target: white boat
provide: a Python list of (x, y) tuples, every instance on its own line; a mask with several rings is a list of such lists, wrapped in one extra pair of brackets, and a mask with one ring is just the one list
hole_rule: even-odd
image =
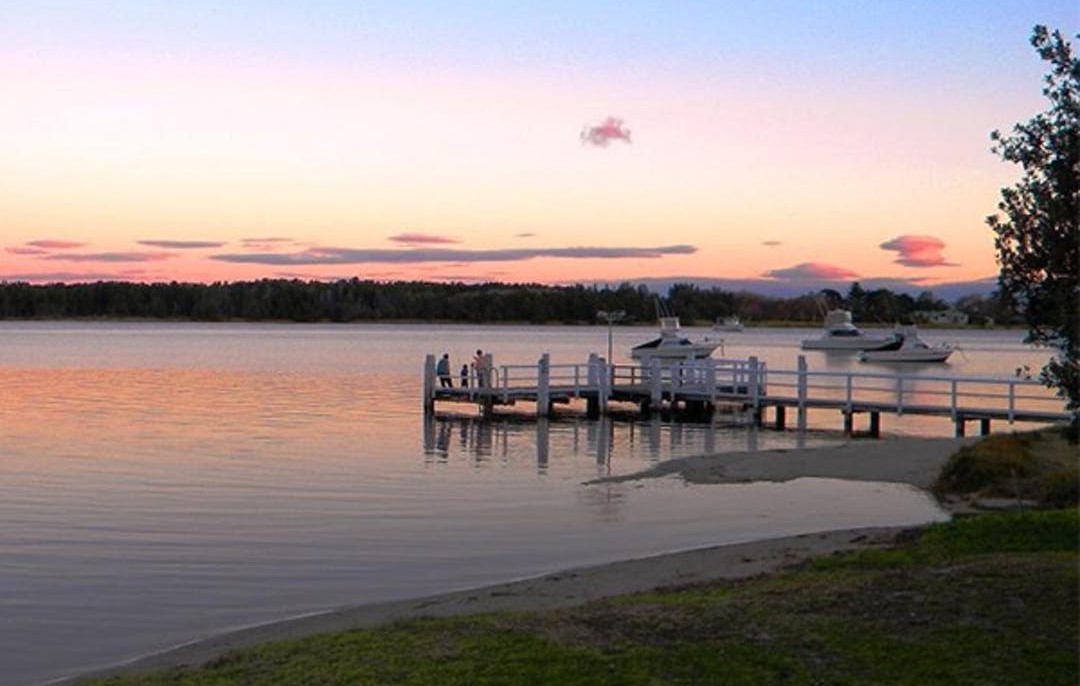
[(660, 321), (659, 337), (631, 347), (631, 357), (644, 363), (656, 358), (669, 362), (708, 358), (723, 343), (722, 339), (713, 339), (705, 338), (698, 341), (694, 341), (681, 334), (679, 319), (675, 316), (662, 316)]
[(931, 346), (927, 344), (919, 338), (915, 327), (903, 327), (896, 332), (896, 341), (888, 346), (873, 350), (865, 350), (859, 353), (859, 360), (866, 362), (945, 362), (956, 348), (946, 344), (938, 344)]
[(880, 335), (868, 335), (853, 324), (850, 311), (835, 309), (827, 312), (824, 324), (824, 332), (821, 337), (814, 339), (804, 339), (800, 346), (805, 350), (848, 351), (873, 350), (887, 346), (895, 342), (896, 334)]
[(722, 318), (718, 318), (714, 324), (713, 329), (715, 331), (726, 332), (739, 332), (743, 330), (743, 324), (737, 314)]

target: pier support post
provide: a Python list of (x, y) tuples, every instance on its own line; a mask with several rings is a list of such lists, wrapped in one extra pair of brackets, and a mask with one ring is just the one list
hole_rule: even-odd
[(600, 415), (600, 397), (602, 393), (600, 386), (600, 365), (599, 356), (595, 353), (590, 353), (587, 364), (586, 389), (587, 387), (586, 402), (586, 414), (588, 419), (597, 419)]
[(798, 368), (797, 385), (798, 395), (797, 418), (797, 427), (799, 432), (805, 432), (807, 428), (807, 407), (806, 407), (808, 383), (808, 372), (806, 359), (804, 355), (798, 355)]
[(549, 457), (549, 426), (547, 417), (542, 416), (538, 418), (536, 429), (537, 462), (538, 468), (544, 468), (548, 465)]
[(586, 399), (586, 415), (588, 419), (596, 419), (600, 417), (599, 393), (595, 395), (590, 394)]
[(435, 381), (436, 377), (435, 368), (436, 363), (434, 354), (429, 354), (425, 356), (423, 376), (423, 406), (425, 414), (433, 414), (435, 403)]
[(659, 411), (662, 406), (662, 397), (663, 391), (661, 366), (659, 359), (653, 358), (650, 360), (649, 373), (650, 397), (650, 407), (655, 411)]
[(850, 437), (853, 433), (854, 413), (848, 410), (842, 411), (843, 421), (843, 433), (846, 437)]
[(547, 353), (543, 353), (538, 362), (538, 382), (536, 406), (536, 412), (538, 417), (545, 417), (549, 415), (551, 410), (550, 391), (550, 355)]
[(870, 411), (870, 425), (869, 429), (871, 437), (876, 438), (880, 438), (881, 433), (880, 428), (880, 412), (874, 411)]
[[(756, 356), (751, 356), (748, 360), (747, 391), (750, 396), (750, 400), (755, 412), (760, 416), (761, 414), (761, 403), (760, 392), (761, 388), (760, 379), (760, 370), (759, 361)], [(737, 376), (732, 390), (737, 394), (741, 392), (738, 386)]]
[(782, 431), (785, 427), (786, 419), (786, 407), (778, 404), (775, 408), (775, 428)]
[(966, 421), (964, 417), (959, 415), (954, 419), (955, 431), (955, 436), (959, 438), (965, 436), (966, 432)]
[(596, 393), (596, 407), (595, 411), (598, 415), (606, 413), (608, 401), (611, 395), (611, 375), (609, 369), (609, 364), (601, 357), (591, 354), (589, 360), (590, 370), (589, 374), (590, 378), (590, 385), (595, 383)]
[(715, 404), (717, 393), (717, 385), (716, 362), (711, 357), (705, 361), (705, 381), (709, 396), (709, 405)]
[(980, 435), (984, 436), (988, 436), (991, 431), (991, 418), (982, 418), (980, 421)]

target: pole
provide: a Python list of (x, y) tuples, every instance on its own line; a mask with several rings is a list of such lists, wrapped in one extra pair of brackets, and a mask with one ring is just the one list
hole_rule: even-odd
[(612, 360), (613, 344), (612, 318), (608, 316), (607, 323), (607, 355), (606, 359), (610, 365)]
[(607, 355), (606, 360), (608, 364), (612, 364), (613, 346), (613, 322), (620, 321), (626, 316), (626, 312), (623, 310), (610, 311), (602, 310), (597, 312), (597, 317), (605, 320), (607, 324)]

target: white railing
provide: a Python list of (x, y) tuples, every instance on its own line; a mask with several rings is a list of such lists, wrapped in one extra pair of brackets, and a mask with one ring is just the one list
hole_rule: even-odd
[(1061, 399), (1037, 380), (1009, 378), (890, 374), (859, 372), (826, 372), (803, 370), (770, 370), (768, 374), (770, 391), (777, 397), (792, 399), (799, 405), (813, 405), (815, 401), (835, 403), (840, 402), (849, 410), (859, 405), (873, 404), (891, 409), (900, 414), (911, 408), (947, 410), (954, 419), (963, 412), (976, 413), (980, 410), (1003, 412), (1011, 422), (1021, 407), (1026, 413), (1063, 414)]
[[(756, 359), (706, 359), (661, 366), (657, 360), (648, 365), (610, 365), (594, 354), (587, 363), (553, 365), (546, 354), (535, 364), (504, 365), (488, 369), (486, 388), (506, 403), (515, 397), (535, 395), (538, 402), (548, 402), (553, 391), (578, 397), (591, 394), (605, 404), (615, 391), (629, 391), (658, 404), (664, 394), (686, 398), (740, 400), (756, 408), (761, 402), (785, 400), (797, 407), (801, 415), (812, 406), (840, 407), (846, 411), (871, 409), (895, 411), (899, 415), (909, 410), (947, 414), (954, 419), (984, 411), (1002, 415), (1011, 422), (1019, 414), (1029, 416), (1034, 414), (1067, 418), (1060, 399), (1040, 382), (1032, 379), (900, 374), (847, 371), (809, 371), (802, 356), (796, 370), (774, 370)], [(425, 397), (431, 400), (435, 395), (434, 358), (429, 356), (425, 374)], [(476, 376), (472, 374), (467, 396), (473, 398), (491, 394), (477, 393)]]

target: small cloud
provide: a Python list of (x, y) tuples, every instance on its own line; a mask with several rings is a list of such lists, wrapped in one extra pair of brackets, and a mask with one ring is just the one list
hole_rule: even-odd
[(537, 236), (532, 232), (521, 232), (523, 233), (518, 233), (513, 236), (519, 238), (529, 238)]
[(241, 239), (240, 243), (242, 247), (253, 250), (270, 251), (276, 250), (283, 245), (293, 244), (294, 240), (290, 238), (280, 237), (267, 237), (265, 238), (249, 238)]
[(429, 277), (433, 281), (452, 283), (472, 283), (477, 284), (488, 283), (496, 281), (505, 282), (508, 276), (513, 276), (505, 272), (500, 270), (480, 274), (460, 273), (453, 274), (440, 272)]
[(171, 240), (141, 240), (136, 243), (147, 246), (169, 249), (191, 249), (214, 248), (219, 248), (227, 244), (224, 242), (213, 241)]
[(771, 247), (776, 247), (782, 245), (782, 241), (772, 240), (767, 240), (760, 243), (764, 246)]
[(17, 255), (41, 255), (48, 254), (48, 251), (44, 249), (32, 247), (23, 247), (17, 246), (15, 247), (9, 247), (5, 248), (5, 252)]
[(42, 240), (29, 241), (25, 245), (48, 250), (57, 250), (72, 249), (82, 247), (88, 244), (82, 242), (78, 242), (58, 240), (42, 239)]
[(856, 273), (842, 267), (822, 263), (806, 262), (787, 268), (768, 271), (762, 276), (785, 281), (841, 281), (859, 277)]
[(631, 131), (624, 126), (621, 119), (614, 117), (608, 117), (598, 125), (586, 125), (580, 133), (581, 144), (587, 144), (597, 147), (606, 147), (612, 141), (621, 140), (627, 143), (631, 143)]
[(102, 252), (96, 253), (54, 254), (41, 257), (38, 259), (80, 262), (99, 262), (112, 263), (135, 262), (153, 262), (166, 260), (175, 257), (175, 253), (161, 252)]
[(328, 275), (286, 271), (277, 271), (273, 275), (278, 278), (289, 279), (295, 279), (307, 281), (313, 281), (332, 282), (352, 279), (354, 275)]
[(880, 244), (880, 248), (898, 253), (895, 263), (910, 267), (956, 266), (956, 264), (948, 262), (942, 253), (946, 243), (935, 237), (924, 235), (903, 235)]
[(126, 281), (137, 275), (130, 272), (69, 272), (60, 271), (56, 272), (43, 272), (0, 275), (0, 282), (53, 283), (80, 283), (100, 281)]
[(460, 241), (449, 237), (418, 233), (402, 233), (387, 238), (391, 241), (408, 245), (439, 244), (451, 244), (460, 243)]

